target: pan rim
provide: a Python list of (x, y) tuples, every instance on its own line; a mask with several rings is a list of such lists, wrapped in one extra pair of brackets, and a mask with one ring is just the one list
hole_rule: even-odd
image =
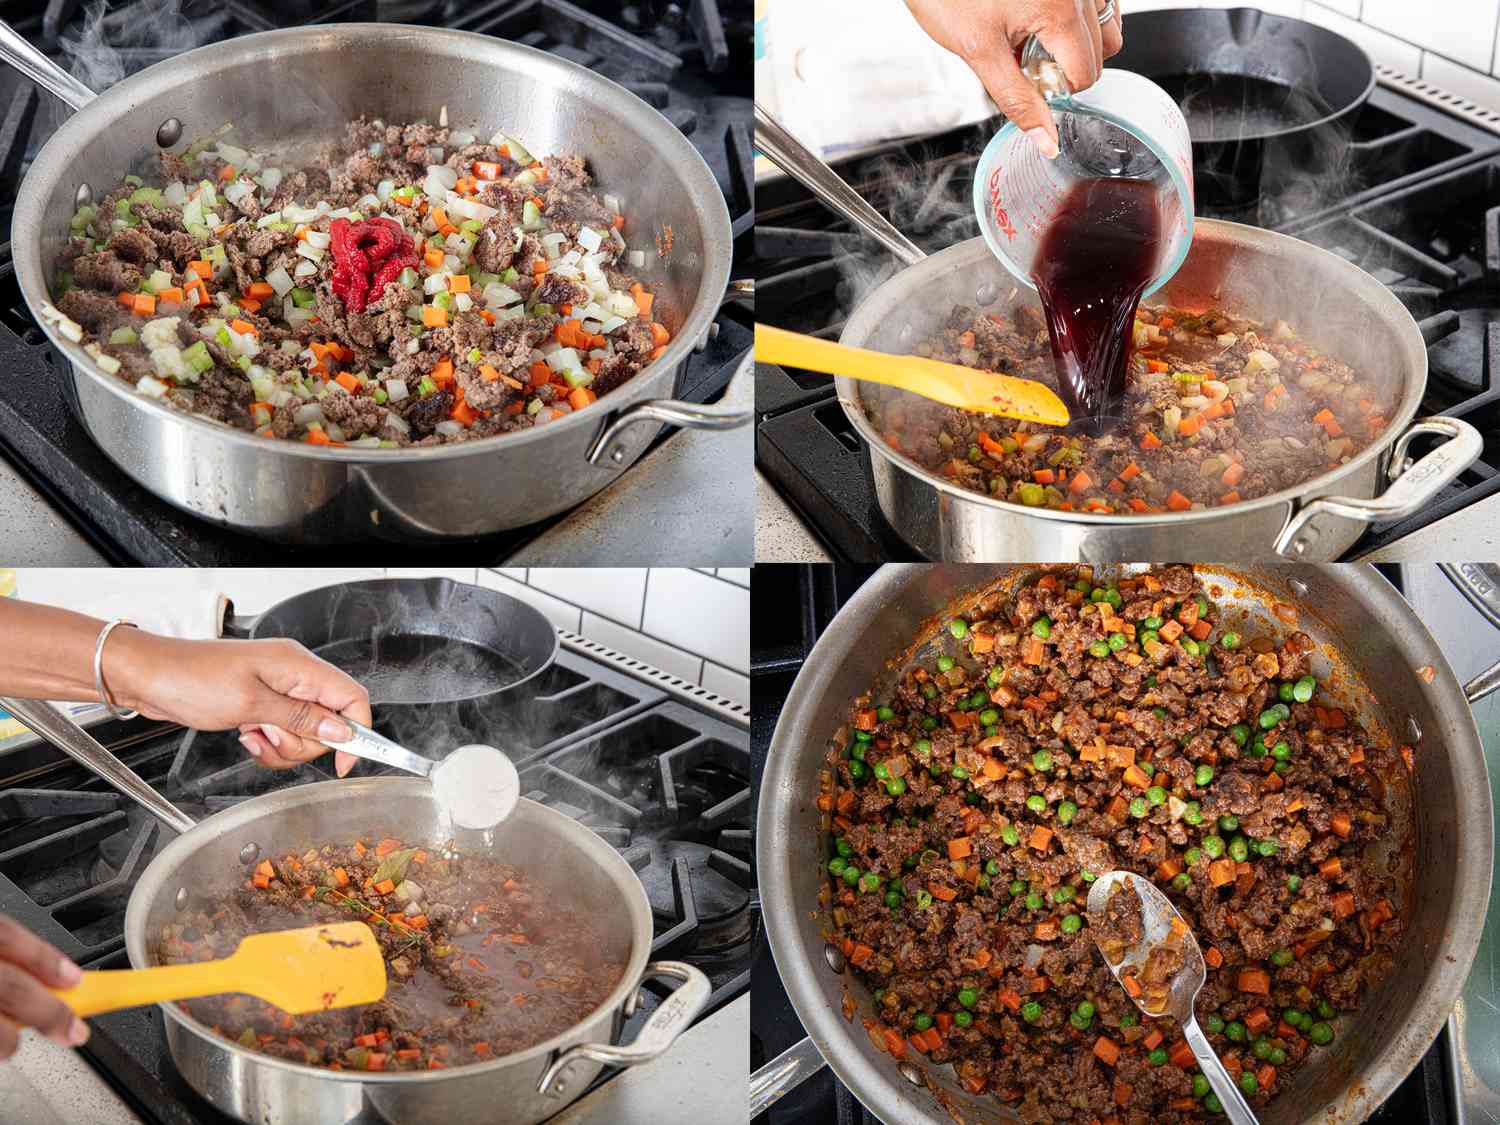
[[(546, 1059), (578, 1042), (577, 1029), (618, 1011), (638, 987), (650, 954), (651, 910), (645, 891), (625, 860), (598, 836), (564, 814), (522, 796), (517, 809), (555, 824), (561, 833), (573, 833), (573, 843), (614, 877), (616, 884), (628, 883), (636, 889), (623, 895), (634, 929), (629, 960), (613, 991), (586, 1015), (559, 1033), (529, 1048), (483, 1062), (434, 1070), (396, 1073), (336, 1071), (269, 1056), (217, 1035), (171, 1003), (157, 1004), (165, 1017), (204, 1042), (239, 1057), (240, 1065), (256, 1064), (346, 1084), (395, 1085), (419, 1084), (473, 1076)], [(259, 806), (287, 802), (289, 793), (299, 797), (290, 806), (346, 800), (377, 800), (381, 789), (404, 789), (404, 799), (431, 799), (431, 786), (421, 778), (378, 777), (315, 782), (262, 795), (207, 817), (171, 842), (151, 861), (132, 891), (126, 908), (126, 947), (132, 968), (150, 967), (143, 948), (149, 902), (155, 900), (156, 883), (164, 885), (179, 861), (193, 854), (199, 841), (193, 838), (203, 826), (251, 825), (261, 817)]]
[[(11, 230), (15, 272), (24, 302), (51, 344), (71, 365), (116, 397), (123, 409), (142, 409), (254, 451), (270, 449), (304, 460), (376, 467), (412, 463), (428, 464), (543, 441), (552, 433), (602, 425), (605, 416), (576, 411), (544, 425), (469, 441), (385, 450), (330, 447), (279, 439), (274, 443), (139, 394), (132, 385), (99, 369), (81, 345), (62, 336), (54, 322), (42, 315), (41, 306), (52, 302), (46, 264), (41, 262), (40, 235), (46, 203), (66, 175), (67, 159), (48, 155), (82, 150), (101, 131), (135, 109), (110, 110), (110, 106), (149, 98), (179, 86), (178, 69), (192, 59), (239, 60), (246, 56), (303, 51), (332, 54), (349, 40), (433, 40), (492, 57), (489, 65), (499, 68), (512, 58), (523, 68), (554, 76), (552, 85), (598, 89), (645, 114), (641, 139), (666, 160), (681, 164), (679, 172), (704, 228), (698, 291), (665, 351), (614, 392), (613, 412), (654, 396), (646, 389), (648, 371), (673, 369), (687, 359), (716, 316), (732, 269), (728, 206), (714, 176), (697, 150), (660, 112), (621, 85), (578, 64), (526, 45), (473, 32), (416, 25), (353, 22), (270, 30), (229, 39), (162, 60), (115, 84), (68, 118), (44, 144), (18, 189)], [(40, 175), (56, 161), (45, 191)], [(20, 240), (14, 236), (21, 230), (32, 232)]]

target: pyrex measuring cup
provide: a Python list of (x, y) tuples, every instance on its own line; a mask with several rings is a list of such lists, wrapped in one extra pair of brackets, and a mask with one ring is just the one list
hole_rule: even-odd
[(1019, 128), (1008, 122), (989, 143), (979, 158), (973, 189), (980, 230), (990, 249), (1016, 278), (1032, 289), (1033, 259), (1045, 232), (1072, 185), (1080, 179), (1117, 176), (1148, 181), (1155, 186), (1163, 236), (1157, 268), (1145, 294), (1152, 293), (1168, 281), (1187, 256), (1192, 237), (1193, 195), (1191, 143), (1187, 123), (1174, 99), (1149, 79), (1129, 71), (1105, 69), (1098, 81), (1082, 93), (1049, 95), (1047, 101), (1057, 121), (1061, 152), (1055, 159), (1045, 159)]

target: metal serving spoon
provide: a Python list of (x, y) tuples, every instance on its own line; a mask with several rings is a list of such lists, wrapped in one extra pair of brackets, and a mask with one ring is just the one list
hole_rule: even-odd
[(1234, 1125), (1258, 1125), (1257, 1117), (1222, 1064), (1196, 1020), (1194, 1004), (1206, 978), (1206, 966), (1195, 936), (1165, 895), (1147, 879), (1131, 872), (1116, 870), (1097, 877), (1086, 902), (1091, 919), (1104, 917), (1106, 905), (1114, 888), (1125, 880), (1133, 885), (1139, 895), (1142, 908), (1142, 941), (1127, 949), (1118, 963), (1112, 963), (1101, 944), (1099, 951), (1118, 981), (1124, 968), (1142, 968), (1151, 949), (1171, 937), (1174, 919), (1179, 927), (1175, 940), (1180, 942), (1185, 961), (1172, 980), (1165, 1005), (1158, 1010), (1146, 1007), (1146, 993), (1132, 998), (1144, 1015), (1153, 1018), (1167, 1014), (1176, 1019), (1199, 1065)]
[(515, 766), (505, 754), (491, 746), (473, 744), (460, 747), (438, 761), (423, 757), (366, 727), (345, 718), (354, 735), (350, 740), (325, 744), (360, 758), (379, 762), (429, 778), (439, 802), (458, 826), (471, 829), (489, 829), (506, 819), (514, 809), (519, 797), (519, 779)]

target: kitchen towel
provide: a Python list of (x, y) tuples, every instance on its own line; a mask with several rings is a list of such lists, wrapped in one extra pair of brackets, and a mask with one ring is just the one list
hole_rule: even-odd
[(211, 639), (219, 636), (227, 600), (217, 588), (215, 576), (177, 568), (138, 568), (87, 570), (52, 568), (19, 568), (16, 580), (16, 596), (28, 601), (52, 605), (102, 619), (124, 618), (151, 632), (187, 639)]

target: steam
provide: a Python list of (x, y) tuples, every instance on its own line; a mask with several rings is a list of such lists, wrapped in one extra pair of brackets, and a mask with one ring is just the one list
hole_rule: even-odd
[(82, 27), (75, 35), (64, 34), (59, 41), (72, 74), (96, 91), (103, 91), (140, 66), (127, 67), (127, 52), (138, 53), (141, 65), (169, 55), (188, 51), (221, 33), (229, 18), (224, 11), (192, 23), (181, 12), (181, 0), (138, 0), (119, 10), (111, 10), (106, 0), (92, 0), (85, 9)]

